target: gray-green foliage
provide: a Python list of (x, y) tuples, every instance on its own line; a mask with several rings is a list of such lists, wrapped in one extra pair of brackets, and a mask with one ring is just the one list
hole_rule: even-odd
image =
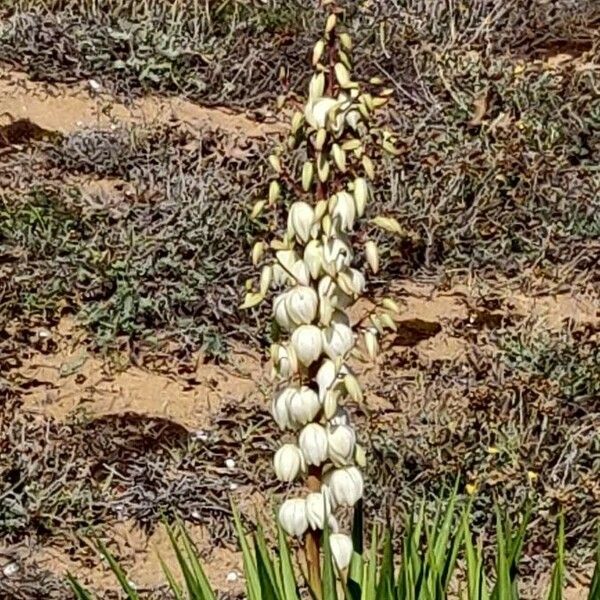
[(93, 173), (102, 177), (119, 177), (136, 188), (136, 194), (122, 199), (83, 196), (77, 189), (46, 184), (38, 179), (39, 187), (26, 192), (5, 192), (0, 198), (0, 235), (6, 260), (2, 269), (8, 285), (3, 294), (0, 312), (7, 321), (15, 317), (54, 318), (60, 310), (74, 312), (93, 333), (99, 347), (115, 346), (121, 340), (152, 342), (175, 341), (182, 355), (201, 346), (215, 357), (224, 353), (227, 335), (240, 337), (247, 326), (240, 322), (235, 310), (240, 289), (250, 270), (246, 263), (250, 237), (257, 228), (247, 220), (244, 170), (248, 163), (217, 155), (213, 140), (207, 139), (194, 150), (183, 149), (181, 134), (164, 130), (131, 138), (124, 132), (74, 135), (49, 151), (49, 160), (74, 173)]

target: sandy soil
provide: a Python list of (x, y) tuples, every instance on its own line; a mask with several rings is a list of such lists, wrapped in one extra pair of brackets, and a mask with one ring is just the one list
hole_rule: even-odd
[[(86, 350), (80, 341), (76, 324), (66, 319), (53, 331), (40, 330), (39, 336), (51, 336), (57, 347), (56, 352), (49, 355), (33, 351), (25, 358), (21, 373), (29, 383), (23, 397), (23, 410), (60, 420), (83, 410), (92, 418), (126, 412), (166, 418), (192, 431), (210, 426), (211, 420), (225, 404), (242, 400), (259, 404), (266, 402), (263, 390), (268, 389), (268, 365), (264, 359), (242, 347), (235, 348), (225, 366), (206, 365), (199, 355), (195, 372), (185, 377), (153, 372), (134, 365), (117, 372)], [(263, 136), (281, 130), (278, 122), (259, 123), (244, 115), (217, 108), (208, 109), (178, 98), (168, 99), (150, 96), (126, 106), (115, 102), (89, 84), (85, 86), (48, 86), (28, 81), (24, 76), (0, 70), (0, 133), (17, 120), (28, 120), (44, 132), (69, 133), (85, 127), (115, 127), (122, 123), (184, 122), (197, 129), (218, 129), (232, 138), (231, 147), (235, 152), (237, 140)], [(475, 305), (480, 292), (475, 285), (437, 293), (432, 286), (399, 281), (391, 294), (404, 309), (398, 320), (398, 332), (384, 340), (384, 352), (394, 352), (395, 347), (411, 344), (427, 361), (462, 357), (467, 350), (467, 341), (452, 335), (449, 325), (456, 319), (476, 319)], [(527, 317), (547, 328), (558, 328), (564, 320), (599, 323), (598, 300), (592, 293), (575, 296), (568, 293), (535, 297), (505, 292), (498, 313)], [(156, 551), (174, 569), (175, 560), (164, 529), (160, 527), (149, 537), (129, 523), (123, 522), (114, 525), (116, 548), (133, 581), (140, 589), (154, 586), (163, 581)], [(29, 558), (52, 572), (63, 573), (68, 569), (98, 589), (114, 586), (113, 579), (106, 566), (93, 559), (93, 551), (82, 561), (82, 554), (61, 543), (35, 549)], [(207, 570), (213, 583), (222, 591), (242, 592), (240, 555), (235, 548), (211, 550), (210, 533), (201, 527), (194, 527), (191, 534), (199, 547), (205, 550)], [(82, 188), (111, 195), (122, 182), (81, 180)], [(378, 375), (378, 365), (358, 366), (367, 387)], [(354, 309), (353, 318), (358, 322), (369, 308), (364, 302)], [(385, 405), (385, 399), (369, 396), (372, 407)], [(575, 589), (568, 598), (575, 600), (581, 597)]]

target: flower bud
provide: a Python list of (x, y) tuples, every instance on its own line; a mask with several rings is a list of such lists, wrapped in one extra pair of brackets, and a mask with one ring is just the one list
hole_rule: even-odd
[(339, 426), (328, 427), (327, 431), (328, 435), (328, 449), (329, 457), (336, 466), (343, 466), (351, 463), (354, 455), (356, 440), (356, 435), (354, 429), (348, 425), (337, 425)]
[(307, 386), (303, 386), (298, 389), (294, 395), (290, 396), (288, 407), (288, 412), (290, 420), (293, 425), (301, 426), (314, 420), (321, 408), (321, 404), (318, 397), (317, 393)]
[(365, 210), (368, 197), (368, 185), (366, 179), (362, 178), (357, 178), (354, 182), (354, 199), (357, 212), (358, 216), (361, 217), (363, 216)]
[(352, 196), (347, 192), (342, 191), (336, 194), (333, 198), (334, 201), (330, 211), (331, 216), (333, 221), (339, 225), (340, 230), (347, 232), (353, 228), (356, 214), (355, 202)]
[(322, 352), (322, 340), (321, 331), (317, 326), (311, 325), (302, 325), (293, 332), (291, 341), (299, 361), (306, 366), (308, 366), (318, 359)]
[(343, 323), (333, 322), (329, 327), (323, 330), (323, 350), (332, 359), (338, 356), (344, 356), (351, 350), (354, 345), (354, 335), (351, 327)]
[(325, 78), (323, 73), (316, 73), (311, 79), (309, 86), (309, 104), (313, 103), (323, 96), (325, 85)]
[(294, 324), (308, 324), (314, 321), (317, 315), (318, 303), (318, 299), (317, 294), (313, 288), (306, 286), (296, 286), (285, 294), (285, 304), (288, 316)]
[(379, 257), (378, 250), (376, 244), (372, 241), (367, 241), (365, 245), (365, 252), (367, 261), (373, 273), (376, 274), (379, 269)]
[(313, 66), (316, 66), (319, 62), (323, 54), (325, 47), (325, 42), (321, 38), (315, 45), (313, 50), (312, 63)]
[(292, 482), (305, 467), (304, 456), (298, 447), (293, 444), (285, 444), (277, 451), (274, 457), (274, 467), (275, 473), (278, 479), (284, 482)]
[(311, 206), (305, 202), (301, 201), (296, 201), (291, 205), (288, 216), (288, 225), (287, 229), (289, 235), (296, 235), (302, 242), (306, 242), (309, 238), (314, 219), (314, 212)]
[(336, 505), (343, 505), (352, 506), (362, 497), (363, 491), (363, 479), (359, 470), (354, 466), (334, 470), (331, 474), (328, 474), (327, 481), (333, 499)]
[(302, 536), (308, 528), (308, 523), (306, 513), (306, 503), (304, 499), (298, 498), (296, 499), (288, 499), (282, 504), (279, 510), (279, 520), (282, 527), (289, 535)]
[(352, 557), (353, 551), (353, 546), (352, 539), (347, 534), (337, 533), (331, 533), (329, 540), (330, 546), (333, 559), (338, 569), (343, 570), (349, 567)]
[(302, 173), (302, 187), (304, 191), (308, 191), (312, 184), (314, 172), (314, 167), (312, 161), (306, 161), (303, 166)]
[(323, 426), (317, 423), (310, 423), (304, 427), (299, 436), (299, 445), (306, 460), (307, 464), (317, 466), (323, 463), (327, 458), (328, 449), (327, 442), (327, 433)]
[(365, 332), (364, 335), (365, 346), (368, 354), (371, 360), (375, 360), (379, 351), (379, 345), (376, 333), (376, 330), (374, 331), (370, 329)]
[(320, 529), (324, 529), (326, 518), (331, 511), (331, 508), (328, 496), (319, 492), (314, 492), (307, 495), (306, 500), (306, 513), (308, 522), (311, 529), (315, 530)]

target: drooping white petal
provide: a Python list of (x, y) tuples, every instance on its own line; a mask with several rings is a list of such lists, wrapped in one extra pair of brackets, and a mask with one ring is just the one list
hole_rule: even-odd
[(275, 420), (281, 429), (284, 429), (292, 427), (292, 420), (289, 411), (289, 404), (291, 397), (296, 393), (296, 388), (292, 387), (284, 389), (276, 395), (272, 402), (272, 413)]
[(353, 197), (348, 192), (342, 191), (335, 195), (335, 200), (332, 204), (330, 213), (334, 223), (337, 223), (341, 231), (349, 231), (353, 228), (356, 215), (356, 207)]
[(308, 522), (306, 514), (306, 503), (303, 498), (287, 499), (281, 506), (278, 514), (280, 523), (282, 527), (289, 535), (302, 536), (308, 528)]
[(351, 248), (345, 241), (337, 237), (332, 237), (325, 242), (323, 252), (324, 270), (331, 276), (335, 276), (338, 272), (347, 267), (351, 264), (353, 256)]
[(352, 466), (335, 470), (326, 476), (328, 486), (329, 486), (331, 493), (336, 505), (341, 505), (352, 506), (362, 497), (363, 491), (363, 480), (362, 475), (357, 468)]
[(323, 260), (323, 251), (322, 244), (317, 240), (311, 240), (305, 248), (304, 255), (304, 261), (313, 279), (317, 278), (321, 272)]
[(290, 292), (286, 292), (277, 296), (274, 301), (273, 306), (273, 310), (274, 316), (277, 322), (284, 330), (288, 331), (292, 328), (293, 324), (287, 307), (286, 300), (289, 293)]
[(306, 242), (309, 239), (314, 220), (314, 210), (308, 203), (301, 201), (296, 201), (290, 207), (288, 215), (288, 235), (296, 235), (302, 242)]
[(347, 324), (332, 322), (330, 326), (323, 330), (323, 350), (332, 359), (338, 356), (345, 356), (351, 350), (354, 345), (354, 335), (352, 329)]
[(356, 441), (356, 435), (354, 429), (348, 425), (328, 426), (328, 447), (329, 457), (334, 464), (338, 466), (343, 466), (351, 464), (353, 458)]
[(274, 457), (274, 467), (275, 473), (278, 479), (285, 482), (292, 482), (305, 467), (304, 456), (298, 447), (293, 444), (285, 444), (277, 451)]
[(306, 500), (306, 509), (307, 519), (310, 527), (315, 530), (319, 529), (323, 529), (327, 518), (331, 511), (331, 508), (328, 496), (319, 492), (314, 492), (307, 495)]
[(273, 354), (273, 362), (276, 370), (280, 377), (287, 378), (296, 373), (298, 369), (298, 361), (292, 346), (277, 345), (275, 352)]
[(352, 539), (347, 534), (337, 533), (332, 533), (329, 539), (332, 556), (339, 570), (343, 570), (348, 568), (353, 554), (353, 546)]

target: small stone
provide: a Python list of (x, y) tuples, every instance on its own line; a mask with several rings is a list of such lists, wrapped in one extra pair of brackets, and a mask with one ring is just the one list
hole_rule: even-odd
[(19, 571), (19, 567), (17, 564), (13, 562), (8, 564), (4, 567), (3, 572), (6, 577), (9, 577), (15, 574)]
[(232, 459), (230, 458), (225, 460), (225, 464), (228, 469), (234, 469), (236, 465), (235, 461)]
[(194, 519), (199, 520), (201, 517), (200, 513), (197, 511), (193, 511), (191, 514), (191, 515)]
[(199, 440), (202, 441), (208, 441), (208, 435), (205, 431), (200, 429), (201, 430), (198, 430), (194, 431), (193, 436), (194, 438)]
[(236, 572), (232, 571), (231, 571), (227, 574), (226, 578), (227, 582), (233, 582), (237, 581), (238, 577), (238, 575)]
[(91, 90), (95, 92), (99, 92), (100, 91), (102, 87), (100, 83), (94, 79), (89, 79), (88, 84)]
[(229, 489), (232, 491), (236, 490), (239, 487), (237, 483), (233, 482), (229, 484)]

